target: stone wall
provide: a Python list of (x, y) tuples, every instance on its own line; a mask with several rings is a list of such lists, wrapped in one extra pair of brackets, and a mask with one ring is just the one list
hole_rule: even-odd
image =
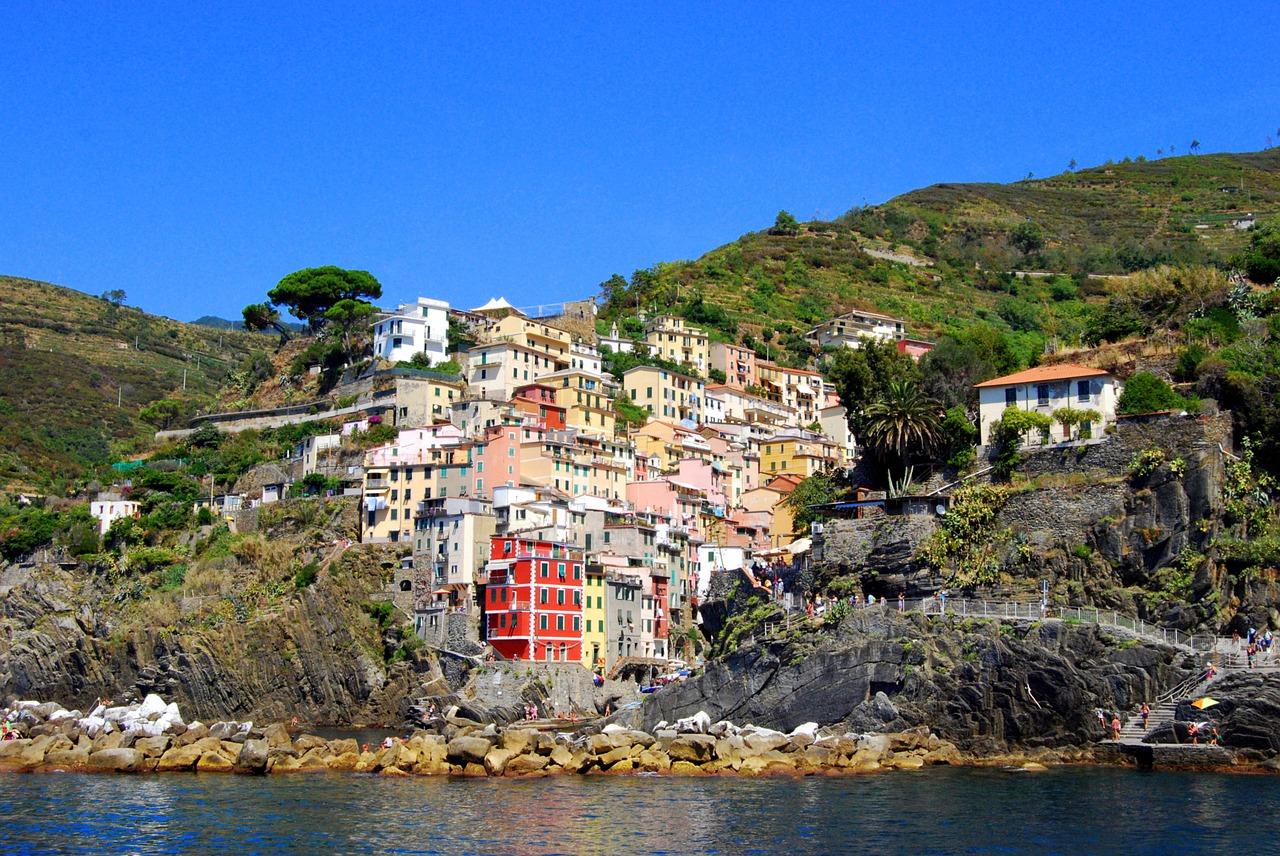
[(1024, 450), (1017, 472), (1024, 477), (1031, 478), (1051, 473), (1061, 475), (1102, 472), (1114, 475), (1126, 475), (1134, 454), (1152, 445), (1164, 449), (1170, 457), (1210, 454), (1218, 454), (1218, 445), (1231, 450), (1231, 414), (1220, 414), (1212, 417), (1158, 417), (1148, 421), (1124, 420), (1116, 425), (1114, 432), (1099, 439), (1076, 444), (1060, 444), (1043, 447), (1030, 447)]

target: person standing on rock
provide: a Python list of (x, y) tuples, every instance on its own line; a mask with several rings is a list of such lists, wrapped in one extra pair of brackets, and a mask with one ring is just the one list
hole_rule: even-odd
[(1144, 733), (1147, 730), (1149, 717), (1151, 712), (1149, 705), (1145, 702), (1141, 705), (1140, 714), (1142, 720)]
[(1113, 716), (1111, 724), (1112, 730), (1114, 735), (1114, 739), (1118, 741), (1120, 739), (1121, 723), (1118, 714)]
[(898, 596), (898, 611), (900, 614), (905, 612), (905, 594), (901, 591)]

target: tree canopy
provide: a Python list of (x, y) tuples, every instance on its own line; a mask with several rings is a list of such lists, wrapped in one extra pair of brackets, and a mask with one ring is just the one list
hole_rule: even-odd
[(1245, 251), (1241, 259), (1241, 264), (1251, 280), (1257, 283), (1270, 285), (1280, 280), (1280, 226), (1274, 222), (1255, 227), (1252, 231), (1249, 248)]
[(911, 460), (914, 455), (928, 452), (937, 444), (942, 413), (938, 402), (924, 394), (913, 380), (892, 381), (880, 398), (865, 409), (864, 417), (866, 442), (887, 462), (896, 461), (905, 469), (901, 487), (893, 485), (891, 466), (885, 467), (889, 473), (891, 493), (896, 493), (905, 488), (911, 479)]
[(341, 332), (344, 349), (351, 352), (351, 331), (362, 322), (367, 321), (374, 311), (373, 305), (365, 301), (346, 298), (339, 301), (324, 313), (324, 319), (336, 325)]
[(287, 306), (294, 316), (307, 322), (314, 333), (323, 326), (328, 312), (344, 300), (364, 302), (366, 298), (378, 299), (382, 294), (381, 283), (366, 271), (341, 269), (335, 266), (325, 266), (295, 271), (284, 278), (266, 295), (273, 306)]
[(246, 329), (253, 332), (262, 332), (272, 328), (281, 334), (282, 340), (288, 338), (288, 329), (280, 322), (280, 313), (269, 304), (265, 303), (247, 305), (242, 311), (243, 322)]
[(823, 371), (835, 386), (841, 402), (847, 411), (849, 424), (855, 434), (861, 434), (866, 429), (865, 416), (867, 408), (875, 402), (885, 398), (894, 382), (908, 381), (917, 382), (921, 376), (919, 366), (911, 359), (899, 353), (893, 342), (867, 341), (860, 349), (840, 348)]
[(1176, 392), (1163, 380), (1150, 372), (1138, 372), (1127, 382), (1117, 404), (1117, 412), (1125, 415), (1148, 413), (1170, 410), (1180, 410), (1188, 407), (1188, 401)]

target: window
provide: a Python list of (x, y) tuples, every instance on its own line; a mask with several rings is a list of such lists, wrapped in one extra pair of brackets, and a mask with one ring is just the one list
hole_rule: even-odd
[(507, 624), (506, 621), (507, 617), (506, 613), (499, 614), (499, 624), (500, 628), (506, 628)]
[(1041, 384), (1037, 386), (1037, 406), (1047, 406), (1049, 403), (1050, 387), (1046, 384)]
[(580, 590), (575, 590), (573, 599), (574, 605), (580, 606), (582, 602), (582, 594)]
[(548, 617), (545, 613), (539, 616), (539, 629), (544, 630), (548, 630)]
[(564, 615), (556, 615), (556, 629), (560, 631), (564, 630)]
[[(580, 631), (580, 624), (581, 620), (579, 616), (573, 616), (573, 631)], [(590, 629), (588, 625), (588, 633)]]
[(565, 593), (564, 589), (557, 589), (557, 605), (565, 605)]
[(1088, 402), (1090, 398), (1090, 385), (1089, 381), (1077, 381), (1077, 398), (1079, 402)]
[(548, 588), (540, 588), (540, 604), (548, 604), (549, 592)]
[(1005, 402), (1006, 406), (1016, 406), (1017, 402), (1017, 389), (1012, 387), (1005, 390)]

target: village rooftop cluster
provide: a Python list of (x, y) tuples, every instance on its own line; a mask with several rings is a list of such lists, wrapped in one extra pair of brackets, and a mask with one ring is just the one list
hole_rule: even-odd
[[(643, 347), (682, 370), (644, 364), (630, 369), (618, 380), (602, 368), (602, 348), (623, 353), (638, 344), (617, 334), (597, 335), (595, 301), (567, 303), (556, 314), (531, 317), (500, 298), (465, 312), (436, 299), (421, 298), (378, 316), (373, 323), (373, 355), (394, 365), (424, 354), (432, 367), (451, 358), (462, 367), (461, 375), (402, 368), (379, 371), (380, 382), (359, 394), (341, 431), (310, 438), (296, 448), (291, 471), (245, 495), (210, 497), (214, 509), (229, 519), (241, 508), (281, 499), (290, 481), (315, 473), (340, 480), (361, 502), (361, 542), (404, 545), (413, 551), (396, 575), (394, 600), (413, 617), (418, 634), (445, 645), (461, 619), (503, 658), (537, 662), (572, 662), (603, 672), (633, 661), (659, 664), (686, 655), (700, 597), (705, 596), (713, 574), (791, 561), (809, 550), (786, 500), (802, 480), (821, 471), (848, 469), (859, 452), (834, 386), (819, 373), (771, 364), (746, 347), (711, 341), (707, 333), (672, 315), (643, 316)], [(1049, 412), (1065, 403), (1096, 410), (1104, 426), (1114, 421), (1119, 386), (1109, 374), (1078, 365), (1034, 369), (979, 384), (982, 439), (1008, 405)], [(857, 310), (820, 324), (806, 335), (816, 345), (858, 347), (869, 340), (888, 341), (916, 360), (933, 346), (909, 337), (900, 319)], [(341, 456), (344, 437), (382, 422), (399, 428), (396, 440), (368, 449), (357, 463)], [(137, 514), (136, 502), (103, 500), (92, 505), (105, 533), (114, 518)], [(643, 427), (619, 423), (614, 403), (622, 394), (649, 415)], [(464, 324), (475, 344), (450, 353), (447, 332), (450, 322)], [(231, 416), (216, 423), (222, 431), (251, 426)], [(725, 382), (707, 383), (711, 369)]]

